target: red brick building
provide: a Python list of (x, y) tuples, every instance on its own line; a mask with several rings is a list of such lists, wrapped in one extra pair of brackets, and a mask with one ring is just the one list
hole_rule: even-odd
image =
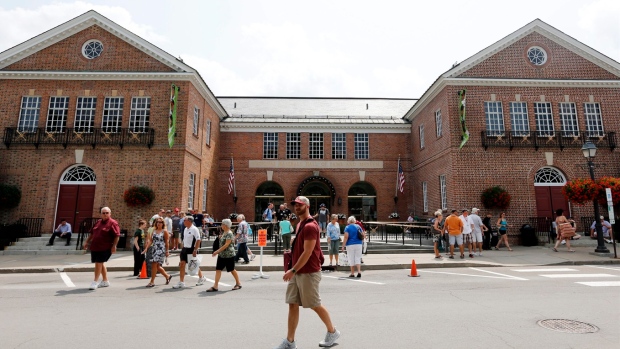
[[(94, 11), (90, 11), (0, 54), (0, 126), (4, 147), (0, 152), (0, 182), (19, 185), (23, 195), (20, 206), (0, 215), (2, 223), (25, 217), (44, 217), (44, 230), (49, 230), (62, 216), (76, 224), (108, 205), (123, 227), (132, 230), (138, 217), (149, 217), (161, 207), (206, 210), (220, 220), (235, 210), (256, 221), (268, 202), (281, 203), (301, 194), (310, 197), (314, 208), (324, 202), (332, 213), (353, 214), (365, 220), (387, 221), (389, 213), (398, 212), (403, 220), (409, 212), (425, 217), (438, 208), (480, 207), (480, 192), (491, 185), (506, 187), (513, 199), (507, 216), (517, 226), (536, 216), (548, 215), (552, 208), (567, 207), (574, 216), (592, 215), (589, 207), (571, 207), (558, 192), (566, 180), (587, 176), (584, 159), (579, 149), (586, 139), (598, 144), (597, 176), (620, 174), (616, 147), (620, 106), (620, 64), (537, 19), (444, 73), (419, 99), (215, 97), (196, 70)], [(134, 185), (147, 185), (155, 191), (156, 201), (144, 208), (129, 208), (122, 199), (124, 191)], [(169, 145), (171, 86), (178, 86), (176, 130)], [(234, 161), (236, 183), (234, 193), (227, 193), (231, 157)], [(459, 95), (466, 89), (465, 125), (459, 121)], [(404, 192), (398, 191), (397, 173), (399, 157), (405, 179)], [(469, 140), (461, 147), (463, 126), (469, 133)]]

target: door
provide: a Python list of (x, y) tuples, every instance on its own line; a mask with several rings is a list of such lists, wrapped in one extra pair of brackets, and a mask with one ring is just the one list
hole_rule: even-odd
[(535, 186), (537, 213), (537, 217), (547, 217), (551, 219), (555, 219), (555, 211), (558, 209), (563, 209), (568, 218), (570, 214), (568, 202), (562, 192), (562, 186)]
[(60, 185), (56, 218), (56, 220), (54, 228), (60, 224), (60, 220), (64, 218), (72, 226), (73, 232), (77, 232), (79, 224), (86, 218), (91, 218), (93, 210), (95, 191), (96, 185)]

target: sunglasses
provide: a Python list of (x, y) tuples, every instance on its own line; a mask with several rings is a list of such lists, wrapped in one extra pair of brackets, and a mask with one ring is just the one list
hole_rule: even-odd
[(103, 212), (100, 214), (110, 214), (110, 212)]

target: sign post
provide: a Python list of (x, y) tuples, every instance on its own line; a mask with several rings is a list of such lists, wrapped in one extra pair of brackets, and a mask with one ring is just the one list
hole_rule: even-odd
[(252, 278), (252, 279), (256, 279), (260, 278), (267, 279), (269, 278), (269, 275), (263, 273), (262, 269), (263, 263), (263, 247), (267, 247), (267, 229), (259, 229), (258, 232), (258, 245), (260, 248), (260, 268), (259, 273), (255, 274)]
[[(615, 217), (613, 208), (613, 204), (611, 188), (607, 188), (605, 189), (608, 208), (609, 221), (611, 225), (615, 224)], [(613, 235), (613, 231), (610, 230), (610, 238), (611, 238), (614, 249), (614, 258), (616, 259), (618, 258), (617, 253), (615, 239)]]

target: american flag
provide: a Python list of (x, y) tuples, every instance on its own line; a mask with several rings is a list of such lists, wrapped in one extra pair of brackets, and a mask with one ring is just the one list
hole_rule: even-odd
[(399, 159), (398, 168), (398, 188), (401, 193), (405, 192), (404, 191), (405, 178), (402, 166)]
[(230, 170), (229, 180), (228, 189), (228, 194), (230, 194), (233, 192), (234, 186), (234, 171), (233, 160), (231, 157)]

